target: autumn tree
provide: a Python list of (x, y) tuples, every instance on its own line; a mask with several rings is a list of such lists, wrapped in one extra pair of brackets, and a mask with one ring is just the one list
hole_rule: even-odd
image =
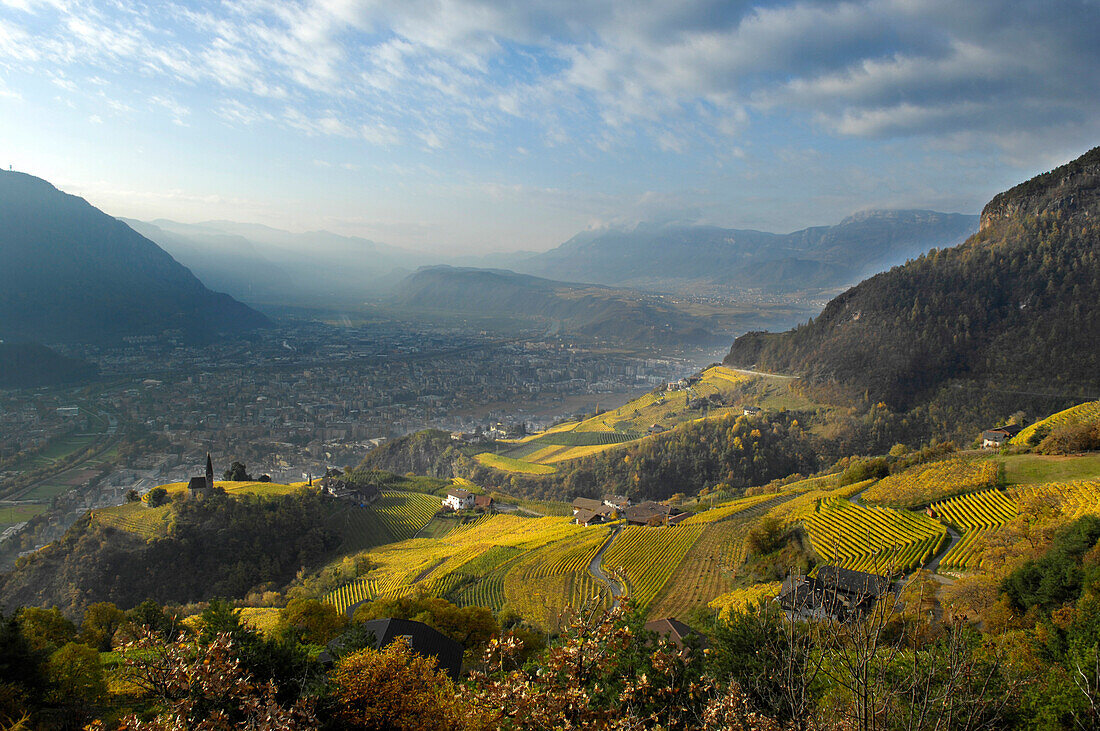
[(459, 703), (454, 685), (445, 672), (437, 668), (435, 660), (415, 654), (405, 640), (397, 639), (381, 650), (363, 649), (339, 659), (329, 677), (334, 703), (334, 714), (343, 728), (407, 731), (450, 731), (465, 728), (465, 714)]

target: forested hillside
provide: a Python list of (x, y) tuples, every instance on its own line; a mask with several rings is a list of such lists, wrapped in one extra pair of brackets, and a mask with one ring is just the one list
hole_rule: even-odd
[(732, 416), (691, 422), (670, 431), (600, 453), (558, 465), (555, 473), (544, 475), (511, 474), (484, 466), (473, 459), (474, 450), (457, 447), (446, 432), (423, 431), (391, 442), (369, 453), (359, 468), (402, 473), (412, 471), (439, 477), (460, 477), (529, 497), (561, 499), (579, 495), (598, 496), (610, 492), (627, 494), (636, 499), (665, 499), (676, 493), (692, 494), (705, 486), (739, 490), (792, 474), (817, 470), (820, 460), (811, 435), (799, 425), (796, 415), (788, 413), (752, 419)]
[[(836, 382), (902, 409), (930, 399), (945, 385), (988, 384), (994, 389), (1055, 394), (1067, 398), (1100, 394), (1100, 326), (1100, 233), (1095, 220), (1100, 211), (1100, 151), (1098, 147), (1075, 161), (999, 195), (983, 210), (981, 231), (961, 246), (934, 252), (861, 283), (830, 302), (819, 318), (782, 334), (751, 333), (736, 339), (725, 363), (804, 375), (814, 382)], [(940, 401), (958, 400), (957, 395), (941, 396)]]

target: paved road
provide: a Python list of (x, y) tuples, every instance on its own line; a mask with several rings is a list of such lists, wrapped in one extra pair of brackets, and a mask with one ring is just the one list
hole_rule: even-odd
[(603, 555), (620, 532), (621, 526), (615, 528), (607, 540), (601, 547), (590, 563), (588, 570), (590, 574), (608, 588), (613, 598), (613, 607), (617, 607), (623, 594), (622, 587), (617, 580), (611, 579), (603, 572), (601, 567)]

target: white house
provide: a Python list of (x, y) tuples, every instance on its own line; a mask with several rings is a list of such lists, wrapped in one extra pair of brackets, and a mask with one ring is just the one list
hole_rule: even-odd
[(475, 495), (467, 490), (459, 488), (448, 490), (447, 496), (442, 501), (442, 505), (456, 510), (472, 509), (475, 501)]

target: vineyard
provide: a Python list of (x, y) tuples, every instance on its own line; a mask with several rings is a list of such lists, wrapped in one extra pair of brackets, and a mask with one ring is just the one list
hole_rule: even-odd
[(440, 508), (439, 498), (424, 493), (390, 490), (383, 490), (379, 499), (368, 507), (349, 507), (342, 505), (333, 505), (328, 527), (340, 533), (344, 540), (340, 550), (346, 553), (410, 538), (427, 525)]
[(547, 465), (536, 464), (487, 452), (476, 454), (474, 459), (482, 465), (506, 471), (527, 474), (553, 474), (557, 469)]
[(954, 458), (929, 464), (919, 465), (897, 474), (885, 477), (862, 494), (865, 501), (896, 508), (907, 509), (921, 507), (948, 497), (982, 490), (996, 486), (1000, 478), (1000, 465), (991, 461), (970, 461)]
[(1093, 479), (1068, 482), (1050, 483), (1040, 485), (1017, 488), (1017, 495), (1021, 505), (1033, 498), (1057, 501), (1061, 506), (1063, 516), (1070, 521), (1089, 515), (1100, 515), (1100, 480)]
[(1018, 509), (1014, 501), (998, 490), (988, 490), (949, 499), (943, 502), (933, 504), (932, 509), (939, 518), (963, 534), (961, 539), (941, 560), (940, 569), (975, 569), (981, 567), (981, 555), (985, 537), (1017, 516)]
[[(568, 517), (523, 518), (510, 515), (491, 515), (455, 528), (440, 539), (418, 538), (380, 546), (366, 554), (374, 567), (369, 574), (325, 594), (324, 601), (342, 609), (365, 599), (403, 596), (420, 589), (431, 595), (446, 597), (461, 605), (487, 606), (498, 611), (508, 604), (532, 621), (545, 625), (548, 616), (547, 607), (560, 611), (583, 583), (582, 575), (606, 533), (586, 530), (571, 523)], [(552, 584), (563, 593), (554, 600), (548, 587)]]
[(790, 485), (783, 489), (785, 493), (802, 492), (795, 497), (774, 507), (768, 512), (769, 516), (780, 519), (786, 527), (801, 521), (816, 513), (820, 501), (828, 499), (847, 499), (863, 491), (873, 484), (874, 480), (868, 480), (836, 488), (836, 475), (823, 478), (814, 478)]
[(547, 629), (555, 630), (559, 628), (562, 615), (594, 599), (607, 603), (606, 590), (589, 575), (588, 566), (607, 537), (607, 533), (601, 530), (589, 530), (573, 539), (558, 541), (531, 552), (516, 561), (504, 577), (504, 593), (507, 604), (521, 615)]
[(604, 555), (602, 567), (625, 578), (630, 599), (635, 607), (645, 609), (660, 591), (702, 532), (703, 525), (695, 524), (651, 528), (647, 527), (631, 526), (624, 528)]
[(905, 572), (924, 564), (945, 544), (947, 535), (943, 526), (923, 515), (896, 511), (885, 508), (866, 508), (841, 499), (832, 498), (821, 501), (813, 514), (806, 518), (804, 522), (815, 551), (824, 561), (845, 568), (876, 573)]
[(779, 594), (782, 586), (780, 582), (770, 582), (739, 589), (720, 595), (708, 603), (709, 607), (719, 611), (719, 620), (728, 621), (731, 614), (745, 611), (759, 603), (773, 599)]
[(170, 506), (165, 505), (150, 509), (144, 503), (136, 502), (113, 507), (99, 509), (92, 511), (90, 518), (94, 523), (137, 534), (147, 538), (163, 537), (167, 534), (171, 519)]
[(1025, 428), (1009, 441), (1012, 445), (1027, 445), (1032, 436), (1041, 430), (1045, 431), (1070, 424), (1085, 423), (1100, 420), (1100, 401), (1094, 401), (1081, 404), (1054, 414)]
[[(286, 484), (270, 482), (250, 481), (219, 481), (214, 481), (214, 487), (222, 490), (229, 495), (240, 495), (247, 494), (261, 496), (278, 496), (290, 494), (304, 487), (308, 487), (308, 483), (304, 482)], [(183, 482), (178, 482), (161, 485), (169, 495), (185, 492), (189, 483)], [(148, 493), (142, 499), (147, 501)]]

